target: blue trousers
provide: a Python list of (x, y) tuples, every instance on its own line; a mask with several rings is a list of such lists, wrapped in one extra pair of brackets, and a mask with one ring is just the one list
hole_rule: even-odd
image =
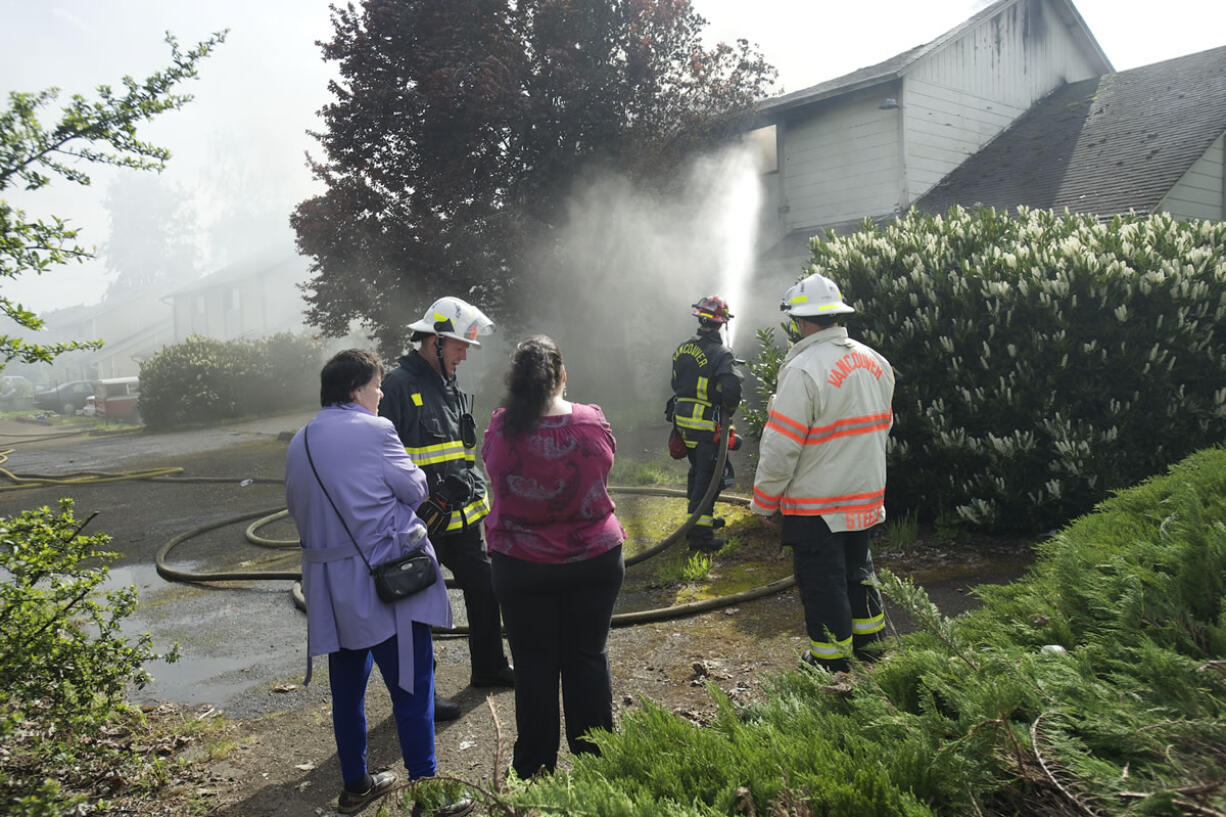
[(394, 636), (370, 648), (352, 650), (343, 648), (328, 655), (334, 733), (343, 780), (347, 784), (360, 783), (366, 776), (367, 726), (365, 711), (365, 696), (372, 665), (377, 663), (390, 696), (404, 763), (411, 779), (433, 776), (436, 772), (433, 714), (434, 704), (434, 680), (431, 630), (428, 625), (414, 622), (412, 632), (414, 656), (414, 694), (409, 694), (399, 686), (398, 638)]

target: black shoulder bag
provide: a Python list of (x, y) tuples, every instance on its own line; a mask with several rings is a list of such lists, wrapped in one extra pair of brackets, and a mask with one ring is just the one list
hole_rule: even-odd
[[(413, 595), (433, 585), (437, 579), (437, 572), (429, 555), (419, 548), (409, 554), (372, 566), (356, 541), (343, 516), (328, 492), (314, 464), (309, 445), (309, 425), (304, 428), (303, 439), (308, 460), (317, 481), (373, 579), (377, 596), (386, 603), (393, 603)], [(425, 533), (421, 532), (415, 542), (425, 538)]]

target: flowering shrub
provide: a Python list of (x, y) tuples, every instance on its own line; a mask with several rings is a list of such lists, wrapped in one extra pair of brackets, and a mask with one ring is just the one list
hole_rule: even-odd
[(257, 341), (222, 341), (193, 335), (181, 343), (168, 346), (142, 363), (140, 411), (146, 426), (153, 429), (169, 428), (185, 424), (234, 418), (259, 413), (309, 406), (318, 394), (319, 345), (313, 340), (282, 333)]
[(849, 321), (852, 335), (883, 352), (897, 371), (887, 502), (897, 510), (913, 510), (928, 520), (957, 518), (977, 528), (1034, 532), (1049, 529), (1087, 511), (1110, 493), (1160, 472), (1195, 449), (1221, 442), (1226, 434), (1226, 223), (1176, 220), (1168, 215), (1117, 217), (1105, 223), (1094, 218), (1023, 209), (1015, 216), (993, 210), (955, 208), (942, 217), (913, 211), (884, 227), (867, 223), (855, 234), (812, 239), (812, 268), (835, 279), (857, 312)]

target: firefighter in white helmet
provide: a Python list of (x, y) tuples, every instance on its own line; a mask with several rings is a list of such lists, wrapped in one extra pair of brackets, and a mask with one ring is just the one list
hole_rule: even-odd
[(885, 520), (886, 442), (892, 423), (893, 371), (888, 361), (873, 349), (850, 338), (840, 316), (855, 313), (832, 280), (815, 272), (787, 290), (780, 308), (789, 315), (793, 344), (780, 368), (760, 446), (751, 510), (767, 518), (782, 513), (781, 545), (792, 546), (795, 578), (803, 606), (810, 645), (807, 662), (834, 672), (848, 670), (850, 656), (871, 657), (863, 648), (880, 638), (885, 624), (869, 551), (869, 529)]
[[(471, 682), (474, 686), (513, 686), (513, 675), (502, 644), (500, 612), (491, 587), (490, 561), (484, 547), (481, 519), (488, 514), (485, 479), (475, 462), (476, 426), (472, 413), (473, 397), (457, 388), (456, 370), (471, 347), (480, 347), (479, 337), (492, 333), (494, 324), (481, 310), (459, 298), (448, 296), (434, 301), (420, 320), (408, 325), (415, 348), (403, 356), (382, 381), (383, 398), (378, 413), (392, 421), (409, 457), (426, 472), (431, 495), (418, 513), (432, 527), (430, 538), (441, 563), (451, 571), (464, 596), (469, 626)], [(436, 695), (435, 720), (459, 717), (459, 705)]]

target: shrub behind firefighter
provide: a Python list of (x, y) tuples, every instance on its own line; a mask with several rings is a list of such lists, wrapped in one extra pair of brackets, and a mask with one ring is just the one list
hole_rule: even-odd
[[(724, 519), (714, 516), (714, 505), (721, 489), (732, 485), (733, 471), (729, 461), (718, 478), (719, 482), (708, 503), (702, 502), (713, 480), (718, 457), (721, 423), (729, 423), (741, 399), (742, 377), (732, 350), (724, 341), (722, 331), (732, 317), (726, 302), (717, 295), (710, 295), (692, 305), (692, 313), (698, 320), (697, 333), (679, 345), (673, 356), (671, 382), (673, 394), (666, 408), (666, 417), (673, 425), (669, 443), (670, 453), (674, 458), (687, 458), (689, 463), (687, 479), (688, 512), (692, 514), (701, 507), (701, 513), (687, 536), (690, 551), (713, 553), (725, 544), (714, 532), (723, 526)], [(729, 439), (730, 451), (740, 446), (732, 432)]]

